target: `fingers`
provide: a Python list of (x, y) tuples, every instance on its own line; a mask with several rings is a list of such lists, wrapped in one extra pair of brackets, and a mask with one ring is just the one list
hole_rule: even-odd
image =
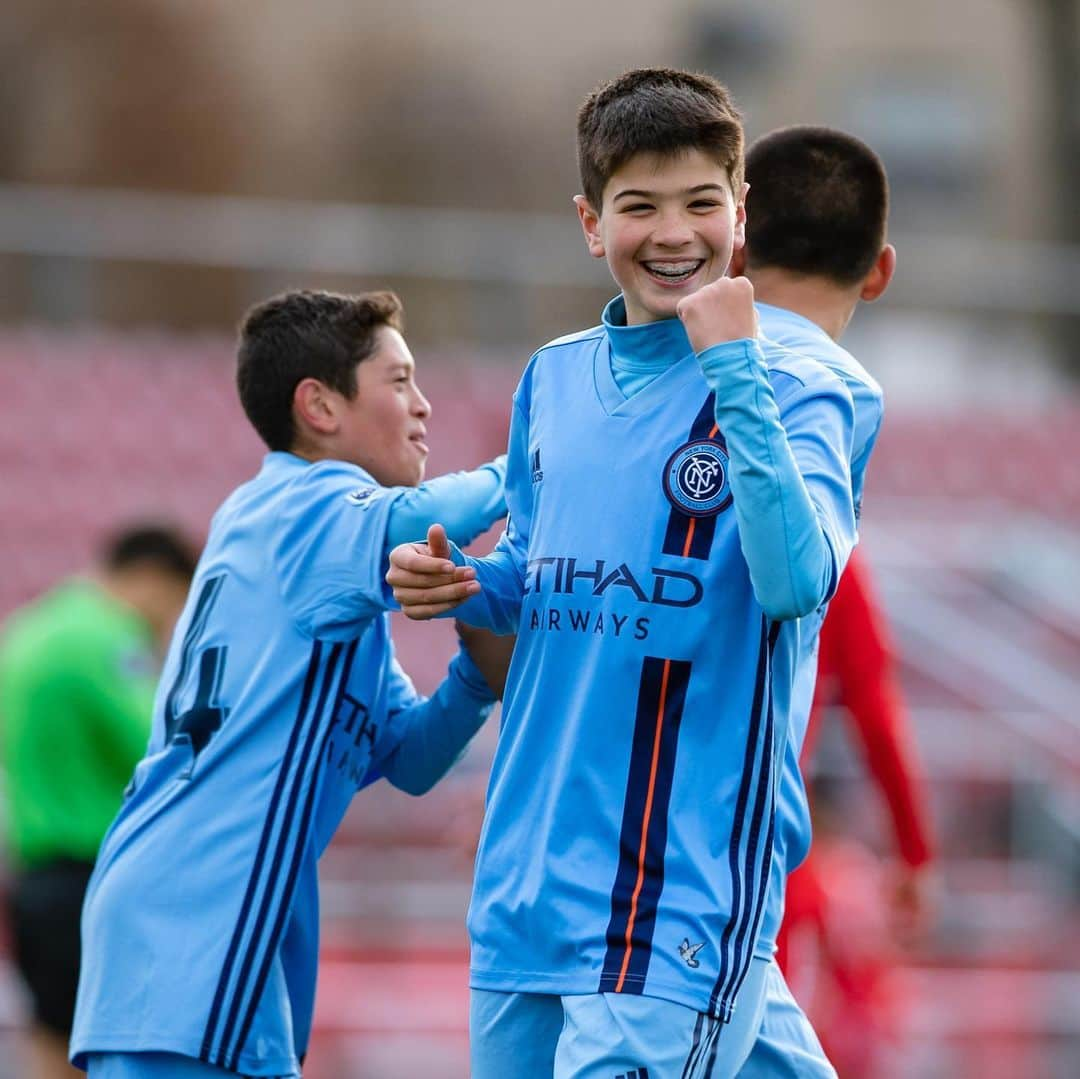
[[(450, 611), (481, 590), (474, 569), (469, 566), (458, 566), (448, 559), (450, 549), (443, 526), (433, 525), (429, 530), (427, 543), (407, 543), (394, 548), (390, 555), (390, 566), (385, 578), (404, 614), (411, 619), (423, 620)], [(445, 549), (446, 555), (440, 554), (440, 549)]]
[(754, 288), (747, 278), (720, 278), (679, 301), (676, 310), (678, 317), (682, 320), (695, 351), (700, 352), (711, 346), (729, 341), (756, 336), (758, 323), (754, 302)]
[(480, 591), (480, 584), (474, 580), (465, 580), (428, 588), (393, 588), (393, 595), (400, 605), (403, 613), (411, 619), (418, 620), (428, 619), (456, 608), (468, 598)]
[(409, 589), (428, 589), (457, 582), (475, 580), (476, 572), (472, 567), (464, 566), (460, 567), (454, 566), (451, 573), (441, 573), (419, 572), (393, 567), (385, 576), (385, 580), (392, 588)]
[(400, 570), (421, 574), (439, 575), (450, 574), (458, 567), (445, 556), (434, 557), (425, 544), (415, 543), (406, 543), (395, 547), (390, 554), (391, 573)]
[(427, 539), (427, 545), (432, 556), (449, 560), (451, 552), (448, 539), (444, 527), (439, 524), (434, 524), (429, 527)]

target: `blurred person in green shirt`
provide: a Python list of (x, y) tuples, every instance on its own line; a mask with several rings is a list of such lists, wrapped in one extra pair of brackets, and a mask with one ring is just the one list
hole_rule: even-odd
[(0, 740), (5, 808), (3, 823), (12, 869), (9, 909), (16, 964), (29, 990), (33, 1007), (30, 1043), (34, 1079), (79, 1075), (67, 1062), (67, 1047), (78, 980), (80, 915), (83, 897), (101, 840), (121, 805), (123, 791), (147, 745), (160, 659), (187, 595), (197, 556), (185, 537), (168, 526), (136, 525), (117, 532), (103, 547), (99, 568), (90, 576), (70, 578), (11, 615), (0, 631)]

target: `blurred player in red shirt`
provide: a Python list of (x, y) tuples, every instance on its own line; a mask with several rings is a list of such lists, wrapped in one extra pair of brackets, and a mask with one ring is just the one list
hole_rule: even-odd
[(808, 859), (789, 877), (785, 918), (778, 941), (778, 959), (797, 997), (807, 1010), (829, 1056), (840, 1074), (871, 1076), (879, 1046), (895, 1034), (901, 1004), (890, 972), (897, 959), (897, 944), (912, 944), (931, 914), (933, 850), (922, 779), (913, 750), (884, 615), (880, 610), (863, 556), (857, 549), (848, 563), (822, 628), (815, 703), (801, 757), (804, 773), (813, 753), (824, 708), (840, 706), (849, 718), (871, 774), (888, 807), (899, 857), (891, 874), (860, 841), (849, 837), (820, 783), (811, 795), (815, 837)]

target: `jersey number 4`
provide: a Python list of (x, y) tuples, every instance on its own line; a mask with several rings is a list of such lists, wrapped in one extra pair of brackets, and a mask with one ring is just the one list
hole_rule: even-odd
[[(172, 742), (187, 736), (197, 757), (227, 717), (229, 709), (220, 702), (219, 695), (228, 648), (222, 645), (200, 649), (199, 645), (225, 579), (225, 574), (205, 580), (199, 593), (194, 612), (184, 638), (178, 672), (166, 698), (165, 708), (166, 740)], [(194, 701), (186, 711), (179, 712), (178, 697), (187, 680), (193, 662), (197, 662), (198, 670)]]

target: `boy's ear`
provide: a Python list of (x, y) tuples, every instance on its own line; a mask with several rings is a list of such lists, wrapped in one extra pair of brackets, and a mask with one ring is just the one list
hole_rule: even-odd
[(314, 378), (304, 378), (296, 387), (293, 397), (293, 414), (300, 430), (307, 429), (319, 434), (331, 435), (337, 432), (339, 424), (337, 412), (337, 403), (326, 385)]
[(746, 265), (747, 261), (745, 245), (733, 250), (728, 270), (728, 276), (733, 278), (746, 275)]
[(863, 282), (860, 294), (860, 299), (867, 302), (872, 302), (881, 296), (886, 290), (894, 274), (896, 266), (896, 250), (891, 244), (886, 244), (879, 254), (873, 266)]
[(733, 247), (733, 252), (739, 251), (744, 247), (746, 240), (746, 199), (749, 189), (749, 184), (744, 182), (736, 197), (735, 204), (735, 217)]
[(589, 252), (594, 258), (604, 258), (606, 253), (599, 231), (600, 214), (593, 209), (584, 195), (576, 195), (573, 200), (575, 204), (586, 241)]

